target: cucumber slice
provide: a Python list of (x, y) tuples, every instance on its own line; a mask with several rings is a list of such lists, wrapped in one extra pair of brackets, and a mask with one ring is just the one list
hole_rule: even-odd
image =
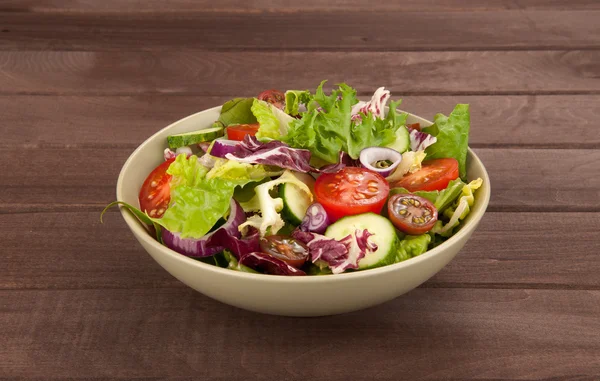
[[(281, 214), (283, 219), (296, 226), (300, 224), (305, 215), (308, 208), (312, 202), (309, 196), (305, 192), (300, 190), (296, 185), (289, 183), (283, 183), (280, 188), (280, 197), (282, 198), (284, 205)], [(307, 185), (312, 193), (314, 189), (315, 180), (311, 175), (297, 172), (293, 174), (301, 181)]]
[(191, 132), (169, 136), (167, 138), (168, 144), (171, 149), (187, 146), (199, 143), (213, 140), (224, 135), (224, 128), (220, 127), (214, 127)]
[(363, 258), (358, 263), (360, 270), (383, 266), (394, 263), (396, 258), (396, 251), (398, 239), (396, 234), (396, 230), (390, 220), (380, 215), (373, 213), (362, 214), (344, 217), (328, 227), (324, 236), (338, 240), (342, 239), (350, 234), (354, 234), (357, 229), (361, 230), (365, 229), (374, 235), (369, 237), (370, 242), (375, 243), (378, 247), (376, 251), (369, 253)]
[(410, 146), (410, 136), (408, 130), (405, 126), (400, 126), (397, 130), (395, 134), (396, 136), (396, 140), (385, 147), (391, 148), (401, 153), (405, 152), (405, 151), (409, 150)]

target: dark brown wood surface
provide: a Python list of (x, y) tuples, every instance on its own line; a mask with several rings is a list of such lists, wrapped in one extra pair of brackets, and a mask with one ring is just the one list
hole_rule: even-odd
[[(0, 223), (2, 233), (0, 276), (0, 380), (531, 380), (600, 380), (600, 23), (600, 2), (588, 0), (447, 0), (362, 1), (188, 0), (9, 0), (0, 2)], [(380, 85), (390, 88), (406, 110), (430, 119), (437, 112), (448, 113), (457, 102), (472, 104), (471, 144), (490, 172), (492, 187), (490, 206), (477, 231), (456, 259), (420, 288), (381, 306), (336, 317), (297, 319), (254, 314), (218, 303), (182, 285), (151, 260), (127, 229), (119, 213), (110, 210), (103, 225), (98, 219), (102, 207), (114, 199), (117, 174), (129, 154), (152, 133), (186, 115), (217, 105), (234, 96), (251, 96), (266, 88), (314, 88), (321, 79), (352, 84), (363, 98)]]

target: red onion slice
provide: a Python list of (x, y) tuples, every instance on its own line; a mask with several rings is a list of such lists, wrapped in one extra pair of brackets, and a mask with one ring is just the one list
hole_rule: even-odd
[[(370, 147), (362, 150), (359, 157), (360, 162), (362, 166), (378, 173), (385, 177), (387, 177), (400, 163), (402, 159), (402, 154), (395, 150), (390, 148), (380, 147)], [(381, 162), (388, 162), (392, 163), (384, 167), (376, 165)]]

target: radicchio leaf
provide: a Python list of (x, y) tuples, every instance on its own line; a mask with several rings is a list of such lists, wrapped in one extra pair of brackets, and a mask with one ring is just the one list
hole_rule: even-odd
[(240, 264), (249, 267), (258, 271), (273, 275), (285, 275), (292, 276), (307, 275), (304, 271), (294, 268), (283, 261), (262, 252), (250, 252), (242, 256), (239, 261)]
[(358, 269), (358, 264), (360, 260), (366, 256), (367, 252), (372, 252), (377, 250), (377, 245), (367, 239), (374, 234), (365, 229), (363, 230), (358, 229), (352, 234), (350, 234), (340, 240), (336, 240), (319, 234), (306, 232), (297, 229), (292, 232), (292, 236), (296, 239), (306, 244), (309, 249), (310, 258), (313, 263), (320, 261), (325, 262), (330, 268), (334, 274), (341, 273), (348, 269)]
[(432, 135), (414, 129), (410, 131), (410, 138), (411, 150), (417, 152), (415, 151), (420, 151), (424, 150), (428, 147), (437, 142), (437, 138)]
[(243, 255), (260, 250), (260, 237), (258, 229), (250, 227), (245, 237), (240, 238), (229, 231), (224, 229), (220, 229), (214, 232), (207, 243), (208, 246), (221, 247), (224, 249), (228, 250), (239, 260)]
[[(274, 140), (264, 143), (260, 142), (255, 136), (246, 135), (244, 139), (236, 148), (234, 153), (230, 153), (224, 156), (228, 159), (244, 163), (271, 165), (304, 173), (311, 172), (333, 173), (338, 171), (345, 166), (341, 161), (336, 164), (329, 165), (321, 169), (317, 169), (310, 166), (311, 153), (309, 150), (292, 148), (288, 145), (280, 141)], [(340, 158), (343, 156), (341, 152)]]
[(390, 90), (385, 90), (384, 86), (377, 89), (369, 102), (359, 102), (353, 106), (351, 112), (352, 116), (352, 120), (362, 119), (361, 113), (366, 116), (370, 111), (374, 119), (375, 118), (383, 119), (385, 116), (385, 106), (387, 102), (390, 97)]

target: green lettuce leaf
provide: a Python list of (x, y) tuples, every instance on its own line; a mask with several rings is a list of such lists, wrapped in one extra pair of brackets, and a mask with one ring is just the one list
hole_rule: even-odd
[(451, 181), (445, 189), (440, 191), (419, 191), (411, 192), (402, 187), (392, 188), (390, 191), (390, 195), (397, 194), (413, 194), (424, 198), (432, 202), (438, 211), (441, 212), (457, 200), (462, 193), (462, 189), (466, 184), (460, 179), (458, 178)]
[(454, 203), (454, 204), (444, 210), (443, 216), (450, 221), (444, 225), (442, 221), (438, 220), (430, 232), (447, 237), (451, 236), (454, 232), (455, 228), (459, 226), (461, 221), (465, 219), (470, 212), (475, 200), (474, 195), (475, 190), (479, 189), (483, 184), (483, 180), (479, 178), (464, 185), (461, 189), (461, 195)]
[(285, 107), (284, 112), (290, 115), (297, 115), (300, 113), (299, 108), (301, 104), (308, 105), (311, 99), (311, 93), (307, 90), (303, 91), (297, 90), (288, 90), (285, 94)]
[(458, 161), (460, 177), (466, 181), (466, 162), (470, 124), (469, 104), (458, 104), (448, 117), (442, 114), (435, 115), (433, 125), (423, 128), (423, 131), (437, 137), (437, 142), (426, 149), (427, 159), (446, 158), (454, 158)]
[(250, 124), (257, 123), (257, 119), (251, 111), (251, 107), (254, 101), (254, 98), (235, 98), (225, 103), (222, 107), (220, 116), (218, 120), (224, 127), (234, 124)]
[(252, 113), (254, 114), (260, 125), (259, 129), (256, 135), (257, 138), (262, 139), (268, 138), (271, 139), (278, 139), (283, 135), (287, 134), (289, 123), (295, 119), (271, 104), (261, 100), (255, 99), (251, 108)]
[(371, 114), (362, 117), (355, 121), (351, 119), (352, 106), (358, 103), (355, 90), (349, 86), (343, 83), (329, 95), (324, 94), (323, 88), (325, 80), (318, 87), (314, 96), (307, 106), (307, 112), (303, 113), (301, 120), (293, 120), (290, 124), (288, 134), (282, 139), (294, 148), (310, 149), (313, 155), (327, 163), (334, 163), (338, 161), (340, 151), (346, 151), (353, 159), (357, 159), (361, 150), (371, 146), (383, 146), (389, 144), (395, 140), (395, 132), (400, 126), (404, 125), (405, 115), (398, 115), (396, 108), (400, 102), (391, 102), (390, 111), (384, 119), (374, 119)]
[(238, 185), (243, 186), (249, 182), (260, 181), (267, 177), (282, 174), (282, 170), (275, 171), (267, 170), (269, 167), (263, 165), (243, 163), (231, 160), (215, 158), (215, 164), (213, 168), (206, 173), (206, 179), (211, 179), (218, 178), (223, 180), (227, 180)]
[[(230, 201), (237, 186), (242, 186), (250, 182), (261, 180), (265, 172), (259, 168), (250, 168), (233, 164), (224, 164), (217, 168), (213, 174), (220, 173), (225, 177), (208, 177), (209, 171), (197, 161), (197, 157), (193, 155), (187, 158), (185, 154), (180, 154), (168, 168), (167, 173), (173, 175), (170, 183), (171, 189), (171, 200), (168, 208), (162, 217), (153, 221), (171, 231), (180, 233), (182, 238), (199, 238), (205, 235), (221, 217), (225, 215), (229, 208)], [(227, 177), (228, 173), (231, 177)]]
[(400, 240), (397, 247), (396, 262), (400, 262), (408, 259), (422, 254), (426, 252), (431, 241), (431, 237), (428, 233), (416, 236), (406, 235), (404, 239)]

